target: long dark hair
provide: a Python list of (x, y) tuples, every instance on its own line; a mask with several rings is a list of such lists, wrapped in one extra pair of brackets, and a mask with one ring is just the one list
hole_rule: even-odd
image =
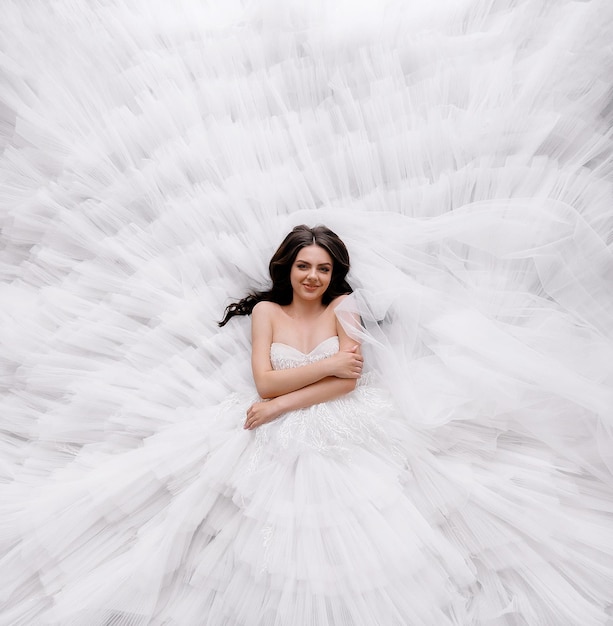
[(293, 228), (283, 241), (271, 259), (269, 265), (269, 271), (272, 282), (271, 290), (261, 292), (255, 291), (238, 301), (227, 306), (222, 320), (218, 322), (219, 326), (224, 326), (232, 317), (240, 315), (250, 315), (255, 305), (261, 301), (271, 301), (281, 305), (287, 305), (291, 303), (293, 298), (293, 291), (290, 280), (291, 268), (299, 251), (304, 247), (314, 244), (320, 246), (329, 253), (333, 261), (331, 281), (322, 298), (322, 304), (328, 304), (335, 298), (341, 295), (351, 293), (352, 289), (345, 279), (350, 267), (349, 255), (346, 247), (342, 240), (333, 231), (322, 225), (311, 228), (305, 225), (300, 225)]

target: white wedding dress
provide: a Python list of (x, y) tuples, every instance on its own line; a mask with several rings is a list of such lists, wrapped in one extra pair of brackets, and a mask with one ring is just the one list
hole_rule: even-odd
[[(613, 5), (609, 0), (312, 0), (174, 0), (108, 0), (36, 2), (4, 0), (0, 31), (0, 626), (391, 626), (608, 626), (613, 618), (613, 198), (610, 88)], [(364, 346), (365, 372), (355, 393), (287, 416), (253, 432), (242, 430), (246, 409), (257, 397), (250, 366), (250, 319), (234, 318), (220, 330), (216, 324), (227, 304), (268, 285), (267, 263), (287, 231), (300, 223), (328, 225), (344, 240), (352, 257), (348, 281), (356, 291), (336, 310), (342, 324)], [(270, 354), (276, 368), (293, 366), (337, 349), (332, 337), (307, 356), (277, 343)]]

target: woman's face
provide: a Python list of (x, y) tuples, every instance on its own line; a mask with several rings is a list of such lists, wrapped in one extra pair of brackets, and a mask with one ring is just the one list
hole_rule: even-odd
[(306, 300), (320, 300), (329, 286), (332, 277), (333, 261), (329, 253), (323, 247), (314, 244), (301, 248), (290, 270), (290, 278), (294, 296)]

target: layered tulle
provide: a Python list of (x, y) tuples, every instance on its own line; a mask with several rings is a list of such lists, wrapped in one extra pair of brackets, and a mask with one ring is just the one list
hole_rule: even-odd
[[(407, 598), (405, 621), (416, 624), (605, 624), (611, 610), (613, 581), (612, 506), (613, 316), (611, 234), (610, 36), (613, 14), (607, 1), (391, 2), (174, 2), (33, 3), (3, 3), (0, 118), (1, 184), (0, 315), (2, 428), (0, 438), (0, 624), (178, 623), (184, 626), (224, 622), (249, 625), (257, 605), (263, 624), (394, 624), (384, 599), (369, 592), (362, 571), (378, 571), (368, 553), (350, 555), (356, 576), (341, 614), (315, 592), (298, 608), (299, 589), (280, 593), (283, 567), (307, 567), (322, 546), (317, 524), (337, 520), (359, 486), (381, 496), (381, 519), (360, 515), (361, 539), (390, 566)], [(255, 443), (241, 428), (242, 413), (255, 394), (249, 366), (249, 319), (235, 319), (220, 331), (215, 324), (228, 301), (267, 284), (267, 262), (287, 230), (298, 223), (327, 223), (345, 240), (352, 258), (351, 283), (357, 290), (342, 310), (361, 315), (368, 378), (388, 395), (379, 425), (394, 442), (389, 458), (369, 446), (363, 473), (353, 477), (332, 461), (306, 460), (300, 473), (270, 460), (265, 491), (239, 480), (240, 469), (249, 466)], [(271, 554), (274, 575), (261, 576), (263, 545), (279, 546), (253, 526), (238, 524), (261, 496), (254, 518), (260, 522), (284, 500), (295, 515), (314, 492), (326, 503), (300, 548)], [(242, 551), (247, 566), (229, 591), (200, 595), (235, 549)], [(365, 529), (388, 523), (402, 539), (394, 545)], [(309, 575), (323, 585), (328, 573), (316, 568)]]
[[(7, 620), (28, 617), (51, 623), (164, 623), (189, 624), (282, 623), (289, 617), (308, 623), (454, 623), (465, 611), (459, 590), (473, 583), (472, 566), (403, 492), (401, 476), (407, 481), (406, 459), (398, 447), (403, 424), (384, 392), (365, 380), (352, 396), (292, 413), (251, 433), (241, 430), (247, 398), (234, 395), (215, 409), (214, 422), (204, 427), (202, 414), (150, 436), (142, 448), (101, 460), (85, 476), (59, 471), (48, 488), (33, 492), (28, 508), (13, 518), (27, 537), (3, 559), (10, 574), (2, 583), (7, 593), (29, 591), (6, 615)], [(302, 360), (285, 347), (276, 346), (285, 353), (272, 356), (296, 366)], [(304, 362), (332, 354), (337, 347), (328, 345)], [(31, 564), (42, 557), (36, 577), (32, 577)]]

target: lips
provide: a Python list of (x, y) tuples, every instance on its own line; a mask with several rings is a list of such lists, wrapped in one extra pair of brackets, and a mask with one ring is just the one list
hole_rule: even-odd
[(304, 284), (303, 287), (309, 291), (315, 291), (318, 287), (318, 285), (314, 285)]

